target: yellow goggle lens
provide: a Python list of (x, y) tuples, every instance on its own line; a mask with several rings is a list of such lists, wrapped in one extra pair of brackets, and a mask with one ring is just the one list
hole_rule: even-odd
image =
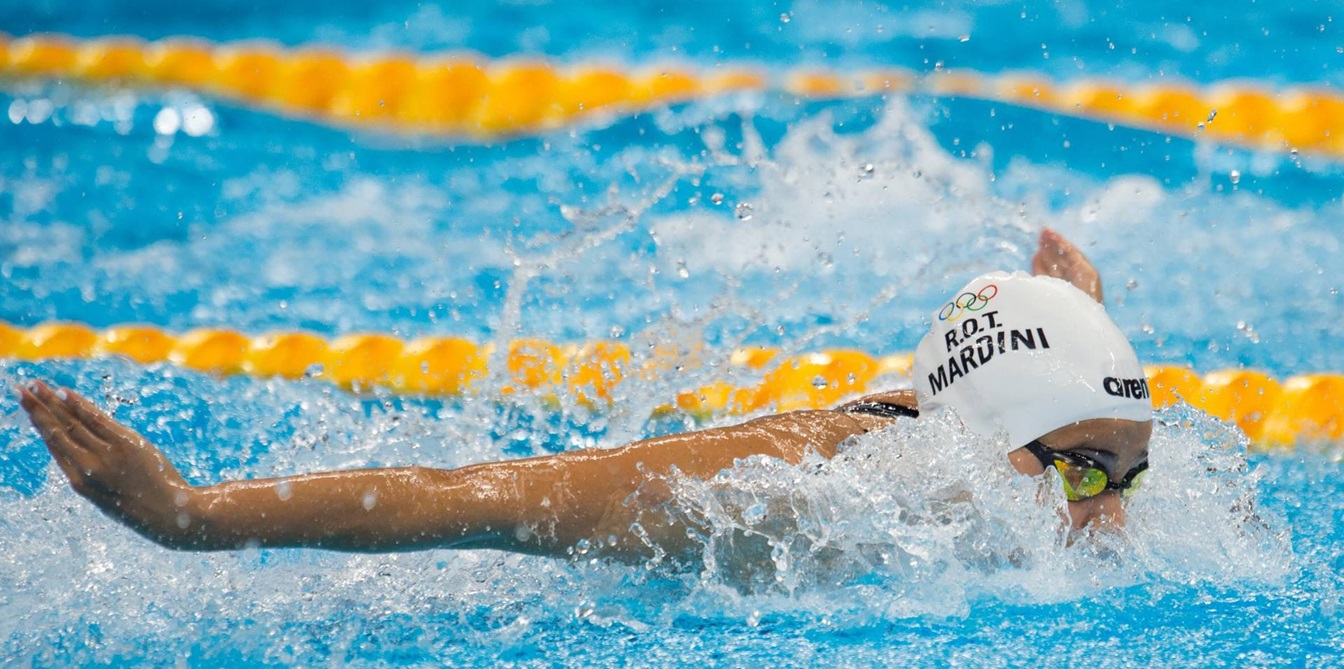
[(1123, 497), (1127, 498), (1136, 492), (1141, 486), (1147, 474), (1147, 470), (1143, 470), (1132, 478), (1128, 487), (1122, 491)]
[(1105, 490), (1109, 479), (1105, 471), (1095, 468), (1081, 466), (1061, 460), (1054, 460), (1054, 467), (1061, 479), (1064, 487), (1067, 499), (1071, 501), (1078, 501), (1096, 496)]

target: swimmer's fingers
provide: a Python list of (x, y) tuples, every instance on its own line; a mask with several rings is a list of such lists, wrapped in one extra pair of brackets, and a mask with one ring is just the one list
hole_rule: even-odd
[(65, 389), (64, 405), (80, 423), (88, 431), (113, 447), (144, 448), (148, 443), (140, 434), (118, 422), (85, 397), (69, 389)]
[(1101, 303), (1103, 296), (1100, 278), (1094, 266), (1079, 249), (1056, 231), (1046, 228), (1041, 232), (1038, 251), (1032, 258), (1032, 274), (1040, 276), (1049, 276), (1067, 281)]
[(110, 452), (110, 445), (105, 437), (94, 432), (69, 404), (69, 399), (76, 395), (72, 390), (65, 388), (54, 390), (42, 382), (36, 382), (34, 393), (57, 419), (75, 444), (84, 450), (97, 454)]
[(93, 402), (69, 389), (63, 389), (63, 404), (87, 431), (98, 438), (100, 442), (106, 445), (109, 463), (113, 465), (116, 471), (110, 473), (121, 477), (118, 487), (129, 485), (134, 489), (162, 483), (185, 484), (179, 473), (156, 446), (134, 430), (120, 423), (96, 406)]
[(94, 484), (92, 477), (101, 464), (93, 452), (77, 443), (50, 405), (37, 393), (27, 388), (19, 387), (21, 405), (29, 415), (30, 419), (56, 463), (76, 491), (83, 495), (88, 496), (102, 492), (102, 487)]

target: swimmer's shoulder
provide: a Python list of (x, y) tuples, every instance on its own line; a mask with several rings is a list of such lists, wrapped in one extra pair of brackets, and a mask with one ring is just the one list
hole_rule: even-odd
[(890, 417), (917, 417), (919, 412), (915, 392), (911, 389), (900, 389), (867, 395), (838, 406), (833, 410), (848, 413), (853, 413), (879, 415), (890, 415)]
[(697, 442), (714, 440), (720, 444), (715, 449), (729, 448), (732, 452), (744, 454), (767, 454), (792, 462), (798, 462), (806, 451), (812, 450), (831, 458), (842, 441), (886, 426), (894, 419), (918, 416), (915, 394), (910, 390), (897, 390), (868, 395), (830, 409), (792, 411), (759, 417), (737, 425), (716, 428), (701, 432), (664, 438), (672, 440), (691, 438)]
[(880, 428), (893, 420), (905, 418), (916, 418), (919, 414), (918, 405), (914, 391), (910, 389), (902, 389), (882, 392), (868, 395), (837, 406), (833, 411), (844, 415), (862, 425), (865, 432)]

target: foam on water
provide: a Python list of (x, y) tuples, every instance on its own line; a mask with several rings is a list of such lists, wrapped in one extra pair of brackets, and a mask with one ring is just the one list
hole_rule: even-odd
[[(1129, 506), (1130, 526), (1121, 534), (1071, 537), (1061, 529), (1062, 494), (1052, 482), (1013, 475), (1001, 443), (973, 438), (949, 414), (902, 422), (852, 441), (833, 461), (813, 457), (795, 467), (768, 458), (751, 458), (711, 480), (674, 479), (676, 509), (695, 520), (704, 545), (692, 570), (608, 564), (578, 552), (573, 563), (481, 551), (355, 556), (309, 551), (252, 551), (206, 554), (169, 552), (110, 522), (66, 488), (49, 466), (46, 485), (33, 496), (9, 494), (0, 512), (6, 536), (6, 560), (0, 578), (11, 615), (1, 632), (7, 654), (51, 661), (98, 661), (139, 656), (168, 663), (181, 647), (212, 657), (207, 638), (245, 657), (290, 661), (308, 657), (372, 657), (358, 647), (361, 635), (399, 633), (413, 637), (403, 652), (440, 658), (458, 643), (503, 648), (544, 628), (617, 628), (631, 634), (656, 634), (687, 615), (749, 624), (771, 615), (842, 630), (923, 617), (962, 617), (985, 605), (1034, 606), (1076, 602), (1139, 586), (1215, 588), (1251, 594), (1281, 587), (1297, 568), (1281, 519), (1256, 513), (1255, 476), (1246, 472), (1244, 440), (1231, 429), (1187, 408), (1162, 413), (1152, 447), (1153, 472)], [(211, 482), (219, 475), (259, 475), (383, 462), (418, 462), (449, 467), (483, 457), (474, 450), (494, 426), (461, 424), (463, 413), (444, 407), (383, 412), (306, 384), (270, 383), (242, 392), (221, 394), (207, 378), (178, 378), (173, 390), (203, 396), (203, 403), (168, 404), (160, 373), (121, 369), (109, 389), (113, 395), (147, 392), (143, 401), (121, 407), (118, 415), (134, 424), (177, 433), (169, 454), (192, 479)], [(204, 441), (187, 445), (178, 424), (194, 424)], [(293, 433), (284, 442), (255, 435)]]
[[(1275, 370), (1319, 369), (1340, 358), (1332, 348), (1287, 337), (1328, 337), (1328, 317), (1307, 306), (1339, 304), (1334, 280), (1317, 272), (1337, 252), (1338, 239), (1322, 222), (1337, 206), (1294, 209), (1253, 193), (1171, 188), (1143, 175), (1096, 179), (1021, 160), (1000, 171), (986, 145), (956, 159), (930, 134), (926, 110), (894, 102), (859, 132), (830, 117), (803, 118), (772, 139), (768, 102), (724, 112), (694, 106), (655, 118), (656, 138), (601, 153), (589, 145), (608, 130), (597, 129), (483, 165), (427, 162), (419, 175), (390, 177), (344, 162), (339, 183), (307, 193), (303, 172), (287, 175), (264, 166), (224, 184), (222, 198), (244, 210), (193, 223), (188, 234), (104, 249), (95, 228), (64, 209), (44, 215), (41, 203), (59, 202), (75, 167), (50, 165), (5, 188), (18, 195), (0, 234), (19, 314), (75, 317), (109, 294), (137, 305), (141, 318), (174, 327), (217, 321), (256, 331), (277, 327), (475, 335), (498, 343), (521, 334), (573, 339), (618, 338), (632, 343), (637, 364), (664, 364), (651, 347), (668, 343), (688, 353), (673, 372), (625, 380), (612, 407), (596, 415), (563, 396), (557, 409), (537, 398), (506, 398), (498, 371), (472, 398), (449, 403), (348, 395), (321, 383), (212, 378), (162, 365), (142, 368), (121, 361), (0, 363), (0, 383), (47, 377), (115, 405), (118, 416), (160, 444), (194, 482), (381, 464), (451, 466), (590, 445), (611, 446), (662, 429), (648, 415), (676, 393), (716, 379), (750, 381), (753, 373), (723, 366), (739, 343), (764, 342), (794, 351), (841, 343), (881, 352), (911, 348), (937, 298), (980, 270), (1024, 266), (1040, 225), (1055, 224), (1087, 247), (1107, 278), (1117, 318), (1147, 358), (1269, 361)], [(893, 635), (913, 642), (869, 657), (930, 661), (967, 617), (1026, 608), (1046, 617), (1118, 598), (1132, 608), (1195, 597), (1274, 600), (1300, 568), (1283, 519), (1262, 511), (1242, 437), (1188, 408), (1163, 412), (1152, 446), (1153, 469), (1121, 535), (1069, 537), (1060, 530), (1060, 492), (1011, 472), (999, 443), (971, 438), (947, 415), (905, 422), (853, 441), (836, 459), (792, 465), (752, 458), (708, 481), (674, 479), (676, 511), (692, 519), (705, 547), (689, 572), (664, 564), (632, 567), (586, 558), (558, 561), (481, 551), (355, 556), (308, 551), (170, 553), (111, 523), (62, 485), (12, 400), (0, 407), (6, 468), (0, 517), (5, 549), (0, 574), (3, 654), (47, 664), (110, 662), (129, 657), (167, 665), (189, 648), (193, 660), (477, 661), (527, 658), (615, 641), (651, 649), (650, 662), (713, 660), (721, 650), (692, 644), (706, 630), (727, 646), (766, 626), (790, 637), (797, 662), (838, 637)], [(489, 185), (502, 174), (529, 182), (518, 197)], [(1003, 631), (985, 643), (1011, 651), (1015, 642)], [(657, 650), (691, 643), (671, 661)], [(1256, 342), (1233, 319), (1252, 323)]]
[[(792, 119), (786, 133), (775, 132), (782, 111), (774, 101), (746, 98), (695, 106), (491, 153), (482, 149), (428, 150), (412, 139), (363, 138), (380, 146), (354, 154), (332, 150), (322, 132), (295, 133), (295, 161), (276, 161), (228, 129), (253, 121), (218, 107), (219, 136), (176, 138), (168, 161), (218, 180), (218, 191), (191, 181), (161, 188), (158, 167), (121, 172), (118, 158), (80, 147), (28, 165), (6, 181), (8, 223), (0, 232), (6, 301), (33, 320), (82, 317), (90, 300), (104, 301), (96, 322), (146, 321), (177, 329), (213, 323), (253, 331), (298, 327), (326, 333), (390, 329), (409, 336), (450, 331), (478, 338), (536, 335), (567, 339), (633, 335), (685, 320), (702, 324), (711, 341), (745, 340), (789, 346), (850, 345), (884, 353), (913, 346), (929, 304), (977, 271), (1024, 265), (1039, 226), (1051, 224), (1086, 246), (1110, 283), (1111, 308), (1147, 358), (1187, 362), (1196, 353), (1211, 366), (1245, 364), (1287, 370), (1339, 367), (1327, 314), (1344, 306), (1337, 279), (1327, 270), (1341, 242), (1326, 222), (1342, 213), (1339, 204), (1288, 206), (1249, 190), (1218, 191), (1202, 181), (1227, 168), (1271, 175), (1332, 168), (1191, 147), (1210, 174), (1192, 183), (1167, 185), (1150, 175), (1094, 176), (1024, 159), (1001, 161), (984, 141), (955, 159), (930, 132), (928, 104), (888, 103), (865, 125), (849, 117), (873, 104), (858, 101), (842, 121), (823, 114)], [(157, 150), (151, 119), (180, 101), (146, 98), (133, 105), (131, 139)], [(99, 185), (127, 193), (91, 210), (79, 195), (88, 160), (108, 162), (97, 169)], [(193, 202), (218, 200), (212, 211), (180, 209), (182, 188)]]
[[(1279, 584), (1290, 574), (1291, 556), (1283, 534), (1255, 512), (1254, 476), (1248, 476), (1243, 439), (1233, 430), (1186, 408), (1162, 412), (1153, 445), (1153, 475), (1130, 507), (1133, 518), (1127, 531), (1113, 536), (1091, 533), (1072, 535), (1061, 527), (1062, 495), (1053, 481), (1016, 476), (1004, 457), (1005, 445), (974, 438), (950, 415), (905, 422), (855, 440), (832, 461), (816, 460), (794, 468), (770, 459), (747, 463), (710, 481), (684, 481), (683, 500), (709, 519), (707, 578), (757, 591), (841, 590), (831, 604), (899, 615), (960, 615), (979, 599), (1024, 603), (1054, 602), (1089, 596), (1156, 577), (1186, 584), (1202, 582), (1246, 586)], [(812, 610), (822, 605), (808, 598)]]

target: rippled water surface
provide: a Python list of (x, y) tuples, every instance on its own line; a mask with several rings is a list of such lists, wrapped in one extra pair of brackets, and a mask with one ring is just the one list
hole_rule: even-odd
[[(157, 443), (193, 482), (373, 465), (451, 466), (627, 441), (684, 426), (652, 414), (673, 396), (713, 380), (759, 380), (724, 363), (744, 343), (795, 352), (847, 346), (878, 354), (912, 350), (939, 298), (979, 271), (1025, 266), (1040, 228), (1052, 225), (1080, 243), (1101, 269), (1109, 308), (1145, 360), (1209, 370), (1246, 366), (1277, 376), (1344, 369), (1339, 339), (1342, 170), (1325, 156), (1256, 153), (974, 100), (917, 96), (806, 103), (776, 92), (714, 99), (492, 144), (330, 127), (180, 91), (120, 91), (58, 83), (4, 82), (0, 94), (0, 320), (24, 327), (50, 320), (239, 330), (461, 336), (486, 344), (530, 335), (560, 342), (625, 341), (639, 364), (655, 363), (652, 346), (672, 344), (686, 352), (678, 373), (625, 381), (610, 409), (504, 394), (502, 378), (487, 378), (474, 396), (446, 401), (346, 393), (321, 382), (212, 377), (166, 365), (138, 366), (123, 360), (0, 362), (0, 383), (39, 377), (78, 388)], [(944, 417), (898, 425), (849, 444), (834, 461), (747, 460), (711, 481), (673, 479), (677, 511), (706, 519), (699, 560), (692, 569), (539, 559), (484, 551), (355, 556), (312, 551), (167, 552), (112, 524), (62, 486), (15, 401), (0, 402), (0, 657), (34, 665), (417, 664), (1037, 665), (1335, 665), (1344, 649), (1341, 453), (1337, 444), (1302, 445), (1294, 453), (1248, 454), (1243, 435), (1185, 406), (1164, 410), (1152, 447), (1153, 471), (1122, 536), (1066, 538), (1057, 530), (1057, 495), (1011, 473), (998, 445), (972, 439)], [(1273, 84), (1334, 84), (1339, 34), (1329, 13), (1272, 5), (1249, 11), (1075, 2), (1011, 4), (947, 3), (922, 11), (833, 3), (679, 5), (506, 3), (467, 10), (400, 3), (258, 9), (215, 0), (194, 6), (44, 3), (0, 8), (0, 28), (17, 35), (39, 30), (343, 44), (356, 49), (455, 50), (703, 67), (746, 62), (782, 72), (793, 66), (964, 68), (1144, 82), (1161, 75), (1204, 83), (1239, 76)]]

